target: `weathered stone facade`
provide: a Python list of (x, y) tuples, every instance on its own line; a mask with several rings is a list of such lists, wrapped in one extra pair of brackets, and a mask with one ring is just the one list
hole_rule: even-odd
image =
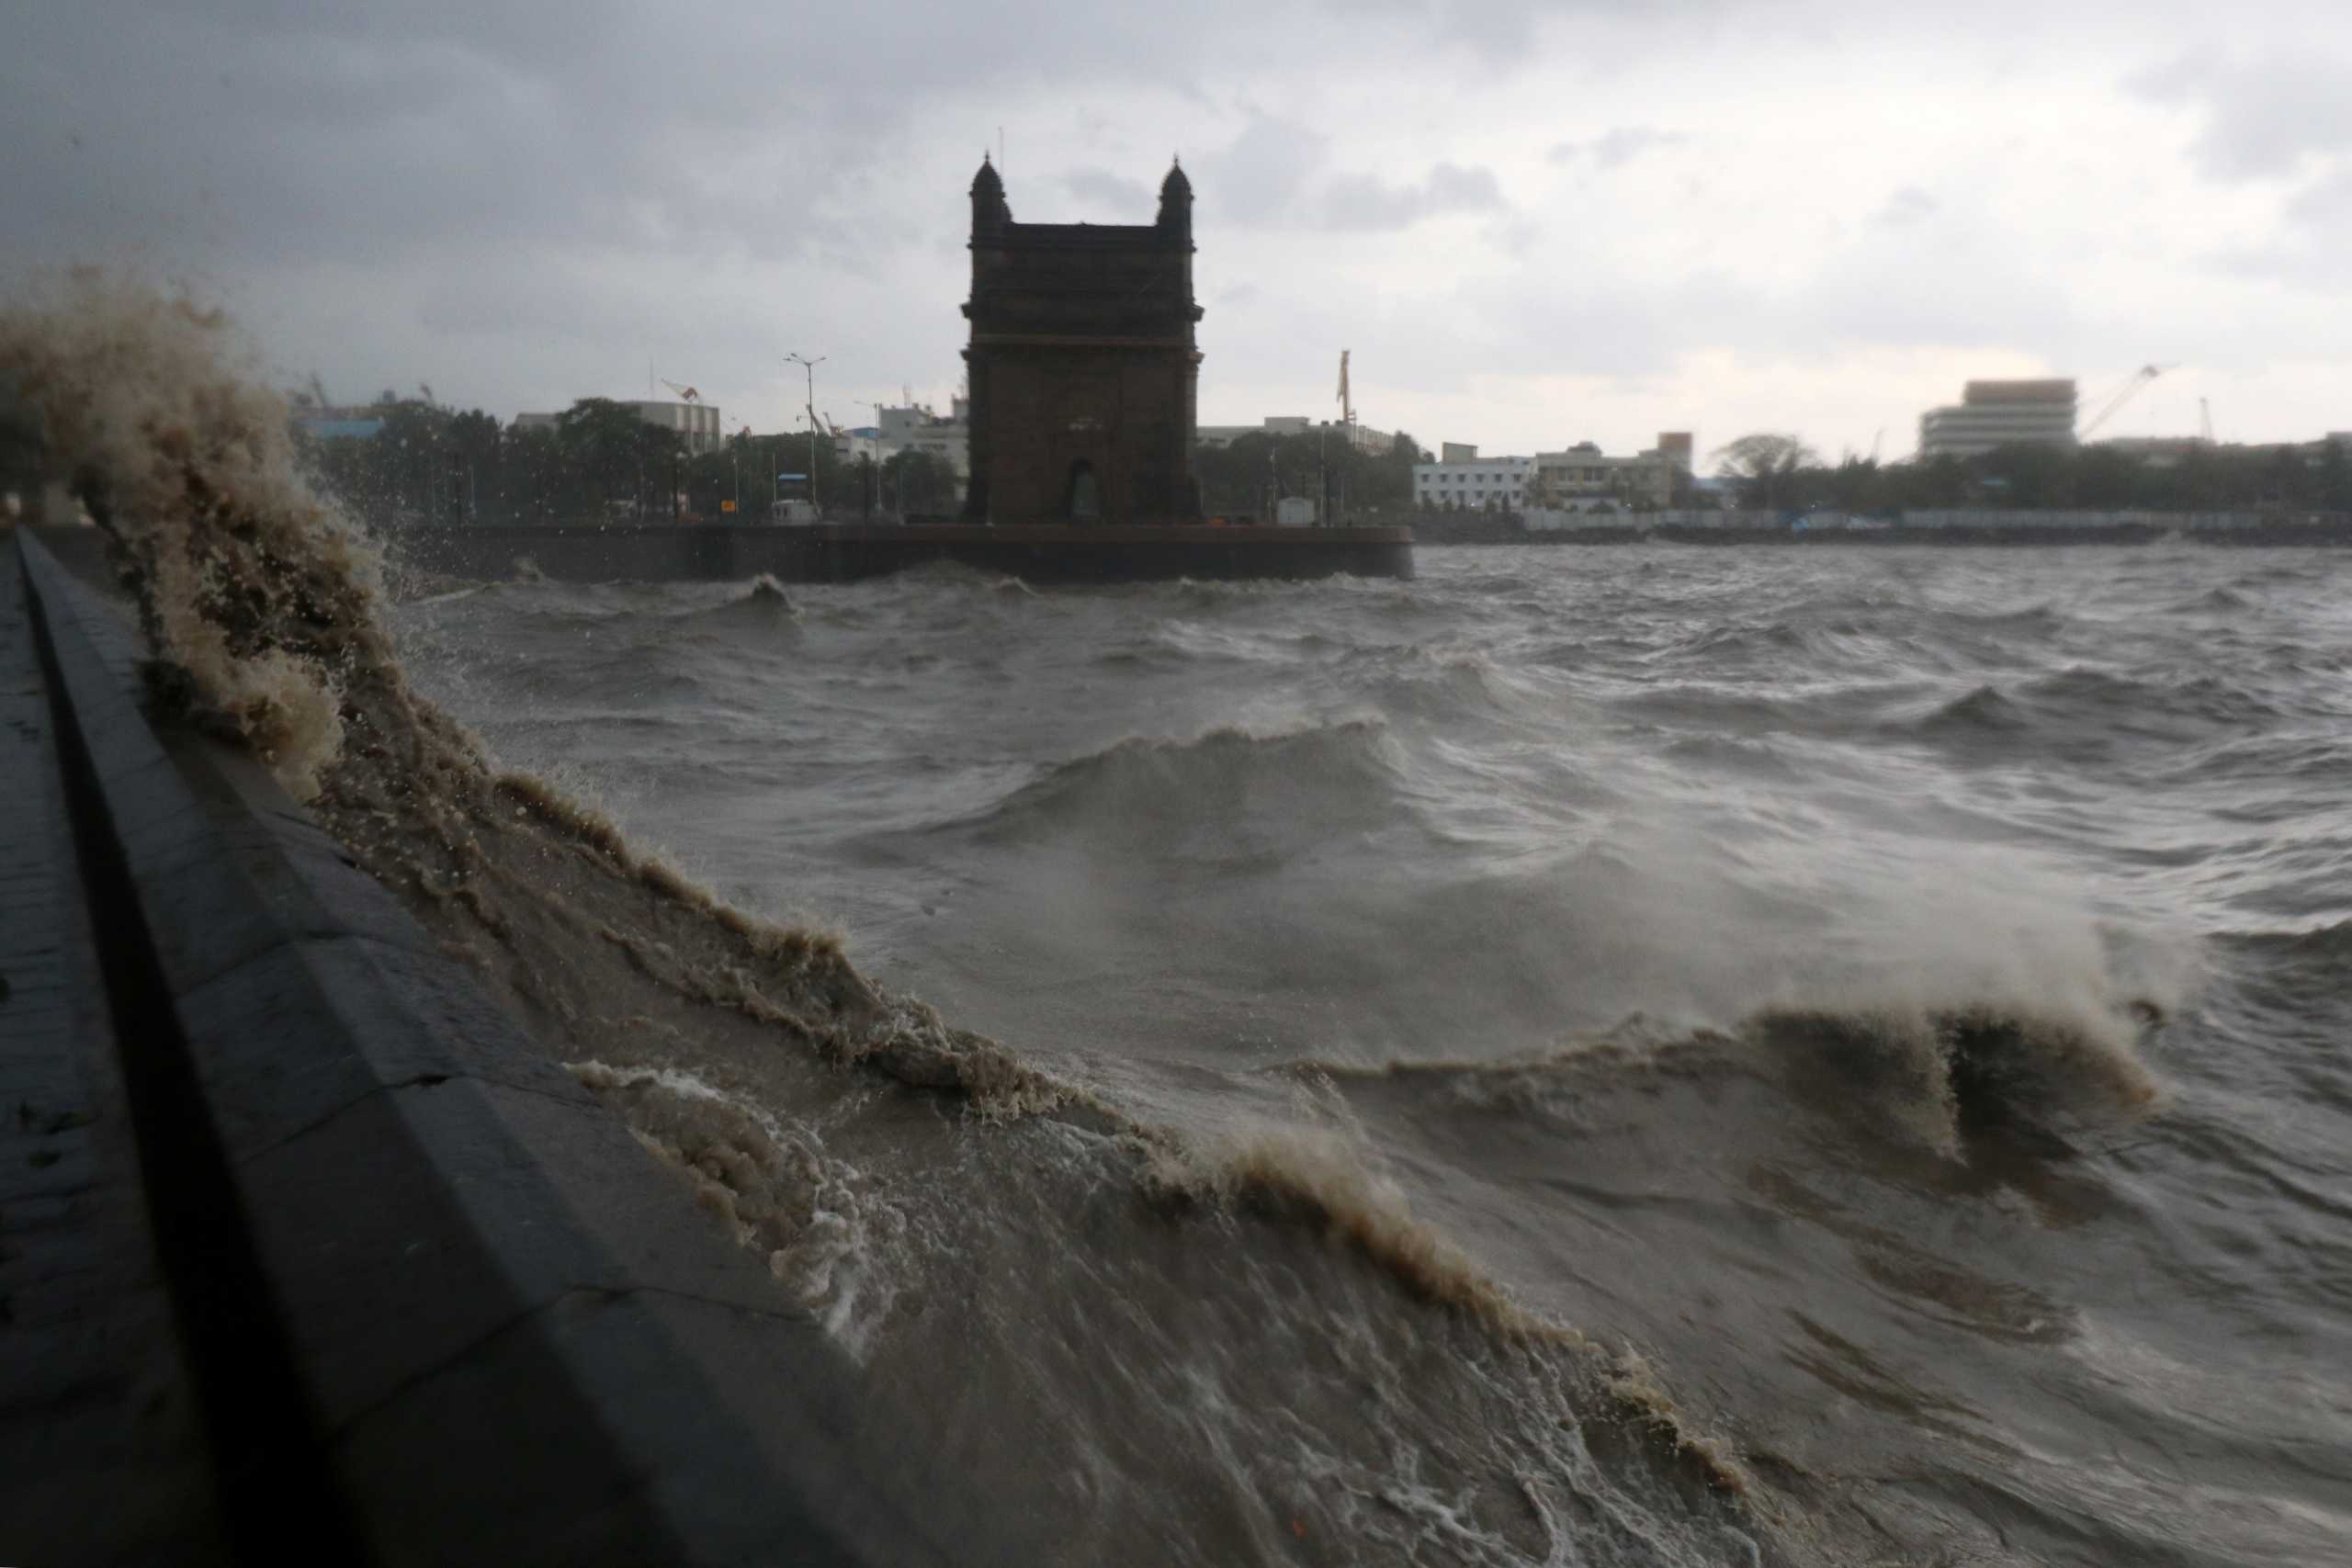
[(1191, 185), (1178, 167), (1163, 182), (1157, 222), (1134, 226), (1015, 223), (999, 174), (985, 159), (973, 184), (968, 349), (970, 476), (964, 514), (967, 522), (1139, 524), (1198, 522), (1200, 513), (1193, 454), (1198, 364), (1194, 328), (1202, 314), (1192, 291)]

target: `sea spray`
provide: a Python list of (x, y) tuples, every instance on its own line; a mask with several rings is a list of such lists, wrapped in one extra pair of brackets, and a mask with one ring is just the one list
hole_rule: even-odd
[(390, 663), (390, 647), (375, 616), (377, 553), (298, 477), (286, 405), (233, 360), (220, 313), (85, 271), (72, 276), (59, 303), (0, 311), (0, 378), (14, 383), (53, 469), (70, 476), (121, 556), (169, 694), (202, 722), (242, 738), (298, 799), (312, 798), (345, 739), (342, 683), (354, 659)]

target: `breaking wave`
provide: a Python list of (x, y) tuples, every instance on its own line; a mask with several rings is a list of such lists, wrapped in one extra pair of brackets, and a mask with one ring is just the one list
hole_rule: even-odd
[(1781, 1004), (1758, 1010), (1734, 1028), (1682, 1032), (1641, 1017), (1538, 1055), (1471, 1061), (1399, 1058), (1370, 1063), (1315, 1057), (1283, 1064), (1282, 1072), (1312, 1077), (1400, 1081), (1472, 1078), (1534, 1086), (1548, 1080), (1608, 1084), (1665, 1072), (1703, 1080), (1769, 1074), (1787, 1085), (1794, 1101), (1853, 1124), (1865, 1135), (1890, 1138), (1946, 1156), (1962, 1156), (1976, 1135), (2010, 1128), (2053, 1134), (2125, 1125), (2161, 1108), (2165, 1088), (2140, 1054), (2139, 1039), (2164, 1021), (2160, 1005), (2142, 1000), (2124, 1015), (2056, 1012), (1984, 1002), (1943, 1009), (1905, 1004), (1826, 1007)]

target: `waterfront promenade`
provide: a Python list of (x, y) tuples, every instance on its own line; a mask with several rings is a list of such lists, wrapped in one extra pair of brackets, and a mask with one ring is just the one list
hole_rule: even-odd
[(985, 1558), (980, 1514), (909, 1449), (904, 1416), (865, 1396), (856, 1369), (653, 1158), (242, 752), (148, 718), (131, 623), (22, 528), (0, 536), (0, 777), (11, 817), (0, 844), (0, 1558), (11, 1562), (949, 1562)]

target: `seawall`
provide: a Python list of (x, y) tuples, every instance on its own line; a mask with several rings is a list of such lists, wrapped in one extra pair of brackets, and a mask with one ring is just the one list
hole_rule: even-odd
[(478, 526), (400, 530), (385, 539), (393, 558), (414, 569), (469, 578), (503, 579), (526, 569), (558, 581), (741, 581), (762, 573), (796, 584), (855, 581), (937, 562), (950, 562), (1042, 584), (1166, 580), (1313, 579), (1336, 575), (1411, 577), (1412, 536), (1409, 528), (1271, 529), (1194, 526), (893, 525), (695, 525), (614, 526)]
[(868, 1398), (857, 1369), (665, 1170), (242, 752), (148, 717), (128, 620), (21, 528), (0, 541), (0, 784), (14, 814), (0, 861), (0, 1294), (10, 1354), (0, 1366), (0, 1560), (14, 1562), (960, 1562), (989, 1559), (984, 1508), (925, 1463), (919, 1423)]

